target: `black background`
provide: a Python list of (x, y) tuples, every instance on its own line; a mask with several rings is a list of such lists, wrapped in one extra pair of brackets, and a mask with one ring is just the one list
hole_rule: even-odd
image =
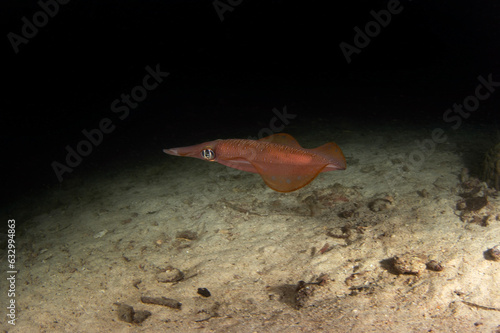
[[(212, 1), (181, 1), (73, 0), (60, 6), (58, 13), (15, 53), (7, 35), (10, 31), (20, 35), (24, 16), (30, 21), (41, 8), (37, 1), (2, 1), (0, 11), (2, 26), (3, 82), (1, 108), (2, 190), (3, 202), (8, 203), (36, 188), (59, 185), (50, 164), (56, 160), (64, 163), (66, 145), (74, 147), (83, 138), (81, 130), (96, 128), (102, 118), (109, 117), (117, 127), (68, 177), (74, 177), (86, 169), (97, 170), (124, 157), (141, 159), (141, 153), (161, 153), (162, 148), (185, 145), (247, 133), (253, 135), (270, 121), (272, 108), (286, 105), (291, 112), (301, 112), (301, 119), (325, 119), (363, 123), (397, 121), (419, 125), (429, 122), (442, 122), (443, 111), (474, 92), (478, 76), (491, 74), (500, 82), (499, 49), (500, 5), (494, 1), (401, 1), (402, 13), (392, 16), (391, 22), (348, 64), (339, 47), (340, 42), (353, 43), (355, 25), (362, 29), (373, 18), (369, 11), (386, 9), (388, 1), (266, 1), (244, 0), (220, 20)], [(146, 66), (157, 66), (171, 75), (122, 121), (111, 110), (111, 102), (142, 82)], [(468, 121), (480, 123), (494, 123), (497, 117), (491, 106), (498, 98), (499, 91)]]

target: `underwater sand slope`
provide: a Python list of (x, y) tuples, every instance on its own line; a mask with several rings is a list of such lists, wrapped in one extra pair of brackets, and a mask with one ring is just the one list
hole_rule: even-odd
[[(373, 331), (377, 332), (454, 331), (468, 332), (493, 331), (500, 323), (500, 263), (488, 256), (488, 249), (500, 243), (499, 201), (494, 194), (464, 169), (463, 150), (482, 137), (465, 129), (460, 136), (438, 145), (417, 167), (408, 162), (408, 154), (418, 148), (414, 141), (428, 137), (430, 129), (390, 128), (334, 133), (316, 127), (314, 133), (300, 132), (300, 139), (307, 148), (327, 140), (337, 141), (347, 157), (347, 169), (343, 172), (320, 174), (316, 181), (298, 191), (285, 194), (271, 191), (258, 176), (199, 161), (166, 157), (154, 164), (132, 168), (52, 194), (61, 201), (58, 207), (32, 218), (30, 227), (19, 238), (19, 280), (17, 301), (20, 307), (18, 324), (13, 327), (2, 321), (1, 328), (10, 332), (193, 332), (300, 332)], [(488, 194), (486, 204), (473, 205), (477, 198)]]

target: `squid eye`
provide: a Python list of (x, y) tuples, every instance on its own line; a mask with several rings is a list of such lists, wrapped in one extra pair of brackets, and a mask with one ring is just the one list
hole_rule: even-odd
[(214, 152), (211, 148), (207, 148), (203, 150), (202, 150), (201, 154), (204, 159), (210, 161), (214, 161), (215, 159), (215, 150)]

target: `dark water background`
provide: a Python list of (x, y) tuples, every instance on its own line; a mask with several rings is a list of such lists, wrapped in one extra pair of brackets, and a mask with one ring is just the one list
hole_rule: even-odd
[[(314, 124), (331, 124), (335, 127), (361, 131), (368, 127), (393, 126), (395, 131), (405, 127), (473, 127), (491, 134), (491, 146), (498, 140), (498, 119), (500, 91), (492, 92), (467, 118), (460, 116), (462, 123), (444, 118), (445, 111), (475, 93), (479, 75), (500, 83), (500, 5), (490, 1), (400, 1), (354, 1), (330, 4), (322, 1), (221, 1), (215, 3), (229, 9), (220, 16), (211, 1), (74, 1), (52, 7), (52, 15), (26, 43), (19, 44), (16, 54), (8, 33), (22, 34), (24, 17), (33, 24), (33, 15), (44, 9), (35, 1), (2, 2), (0, 13), (4, 38), (2, 53), (7, 55), (2, 71), (4, 82), (1, 114), (2, 190), (2, 215), (9, 216), (16, 201), (24, 197), (39, 195), (41, 190), (61, 188), (67, 179), (80, 178), (83, 186), (86, 177), (127, 166), (144, 164), (163, 157), (162, 148), (194, 144), (219, 138), (256, 136), (275, 116), (273, 109), (284, 109), (296, 116), (287, 129), (315, 132)], [(87, 139), (82, 132), (95, 130), (103, 119), (109, 119), (115, 128), (109, 133), (105, 133), (70, 173), (64, 173), (60, 183), (52, 165), (54, 161), (66, 164), (67, 146), (75, 149), (81, 141)], [(388, 5), (398, 9), (385, 26), (373, 31), (369, 42), (347, 61), (339, 45), (344, 42), (354, 46), (355, 26), (364, 31), (366, 24), (375, 20), (371, 11), (387, 10)], [(170, 73), (125, 116), (121, 94), (130, 94), (135, 87), (142, 86), (148, 67)], [(490, 146), (480, 144), (473, 158), (478, 159)]]

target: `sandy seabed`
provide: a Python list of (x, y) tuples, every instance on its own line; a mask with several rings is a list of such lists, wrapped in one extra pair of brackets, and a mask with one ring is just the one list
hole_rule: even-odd
[[(418, 143), (432, 137), (433, 126), (421, 128), (391, 126), (333, 131), (326, 123), (317, 122), (313, 131), (290, 127), (288, 131), (305, 147), (311, 148), (333, 140), (342, 148), (347, 159), (347, 170), (323, 173), (309, 185), (298, 191), (284, 194), (269, 189), (258, 175), (233, 170), (218, 164), (160, 154), (155, 159), (127, 164), (119, 170), (106, 171), (94, 177), (70, 179), (62, 186), (25, 202), (38, 211), (17, 232), (17, 320), (15, 326), (9, 325), (4, 315), (0, 322), (4, 332), (363, 332), (500, 332), (500, 263), (489, 257), (487, 251), (500, 243), (500, 202), (495, 192), (476, 179), (481, 162), (472, 152), (478, 147), (485, 147), (488, 137), (479, 129), (462, 127), (458, 132), (447, 131), (447, 140), (418, 155)], [(141, 323), (133, 323), (133, 315), (124, 305), (132, 306), (135, 312), (148, 311), (152, 314)], [(167, 297), (174, 307), (142, 302), (145, 297)], [(207, 288), (211, 296), (200, 296), (197, 288)], [(485, 205), (475, 203), (484, 196), (488, 198)], [(6, 289), (6, 280), (2, 279), (2, 290)]]

